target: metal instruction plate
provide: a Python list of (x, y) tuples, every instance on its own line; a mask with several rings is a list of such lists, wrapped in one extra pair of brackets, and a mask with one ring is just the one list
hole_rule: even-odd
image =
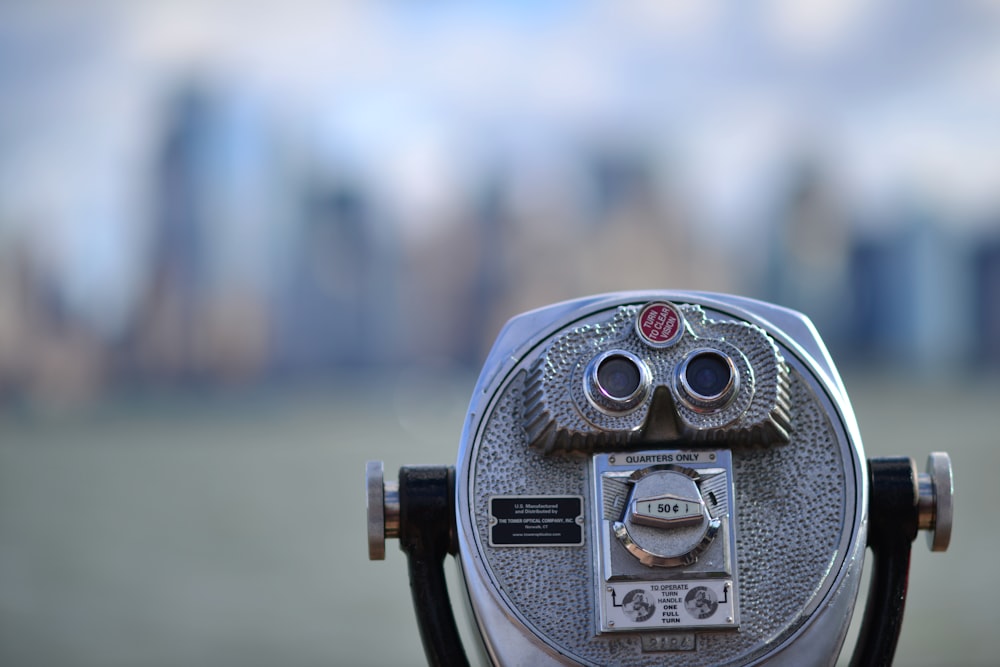
[(632, 581), (605, 585), (601, 599), (604, 616), (609, 630), (642, 630), (702, 627), (733, 627), (735, 619), (731, 580), (686, 580), (674, 582)]
[(489, 500), (489, 544), (494, 547), (513, 546), (578, 546), (584, 544), (583, 496), (513, 496), (492, 496)]

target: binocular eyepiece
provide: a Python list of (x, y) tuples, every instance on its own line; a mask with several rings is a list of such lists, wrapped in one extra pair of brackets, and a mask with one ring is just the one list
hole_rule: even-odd
[(932, 550), (947, 549), (952, 523), (952, 473), (948, 454), (933, 453), (922, 475), (909, 458), (866, 460), (850, 402), (822, 341), (805, 316), (774, 305), (727, 295), (687, 292), (614, 293), (555, 305), (516, 317), (504, 328), (488, 358), (473, 395), (455, 467), (403, 467), (398, 484), (384, 481), (381, 463), (368, 464), (368, 555), (382, 559), (386, 537), (398, 537), (409, 558), (414, 600), (425, 648), (431, 664), (466, 664), (439, 567), (448, 553), (458, 557), (487, 658), (496, 665), (831, 665), (837, 660), (853, 612), (867, 546), (874, 555), (872, 589), (853, 665), (890, 664), (901, 624), (910, 546), (919, 530), (927, 530)]

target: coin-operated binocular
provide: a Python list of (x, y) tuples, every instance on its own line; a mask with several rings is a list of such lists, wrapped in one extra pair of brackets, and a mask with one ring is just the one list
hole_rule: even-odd
[(613, 293), (550, 306), (514, 318), (500, 334), (477, 383), (463, 432), (456, 467), (403, 466), (396, 483), (384, 481), (381, 462), (370, 462), (367, 470), (369, 555), (383, 559), (386, 537), (398, 537), (408, 557), (412, 592), (425, 651), (431, 664), (467, 665), (444, 583), (443, 559), (456, 553), (486, 655), (496, 665), (831, 665), (837, 660), (855, 605), (867, 546), (873, 551), (871, 591), (852, 665), (889, 665), (902, 621), (911, 545), (919, 530), (928, 530), (932, 550), (947, 549), (952, 525), (952, 473), (948, 454), (931, 453), (926, 473), (919, 473), (911, 458), (866, 459), (845, 388), (817, 332), (804, 315), (774, 305), (733, 296), (690, 292)]

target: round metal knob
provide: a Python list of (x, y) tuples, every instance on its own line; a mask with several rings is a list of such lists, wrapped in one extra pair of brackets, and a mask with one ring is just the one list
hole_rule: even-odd
[(954, 491), (953, 472), (950, 457), (946, 452), (933, 452), (928, 456), (926, 472), (918, 475), (918, 528), (929, 531), (927, 537), (929, 548), (933, 551), (945, 551), (949, 547), (953, 522), (953, 495)]
[(370, 560), (385, 560), (385, 538), (399, 538), (399, 506), (398, 483), (384, 481), (384, 466), (382, 461), (368, 461), (366, 465), (366, 496), (368, 551)]

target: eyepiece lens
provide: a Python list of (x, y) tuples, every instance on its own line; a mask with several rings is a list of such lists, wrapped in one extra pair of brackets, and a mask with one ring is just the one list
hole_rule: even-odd
[(700, 353), (691, 358), (684, 373), (688, 384), (692, 392), (703, 398), (713, 398), (718, 397), (725, 393), (732, 380), (732, 369), (727, 359), (719, 353), (709, 351)]
[(651, 379), (649, 370), (642, 360), (630, 352), (623, 350), (608, 350), (591, 359), (584, 372), (584, 388), (590, 404), (605, 414), (614, 415), (621, 415), (629, 413), (641, 405), (648, 395)]
[(612, 398), (622, 400), (629, 398), (635, 394), (641, 386), (642, 380), (641, 372), (634, 361), (625, 356), (615, 355), (604, 359), (599, 365), (597, 371), (597, 381), (602, 391)]

